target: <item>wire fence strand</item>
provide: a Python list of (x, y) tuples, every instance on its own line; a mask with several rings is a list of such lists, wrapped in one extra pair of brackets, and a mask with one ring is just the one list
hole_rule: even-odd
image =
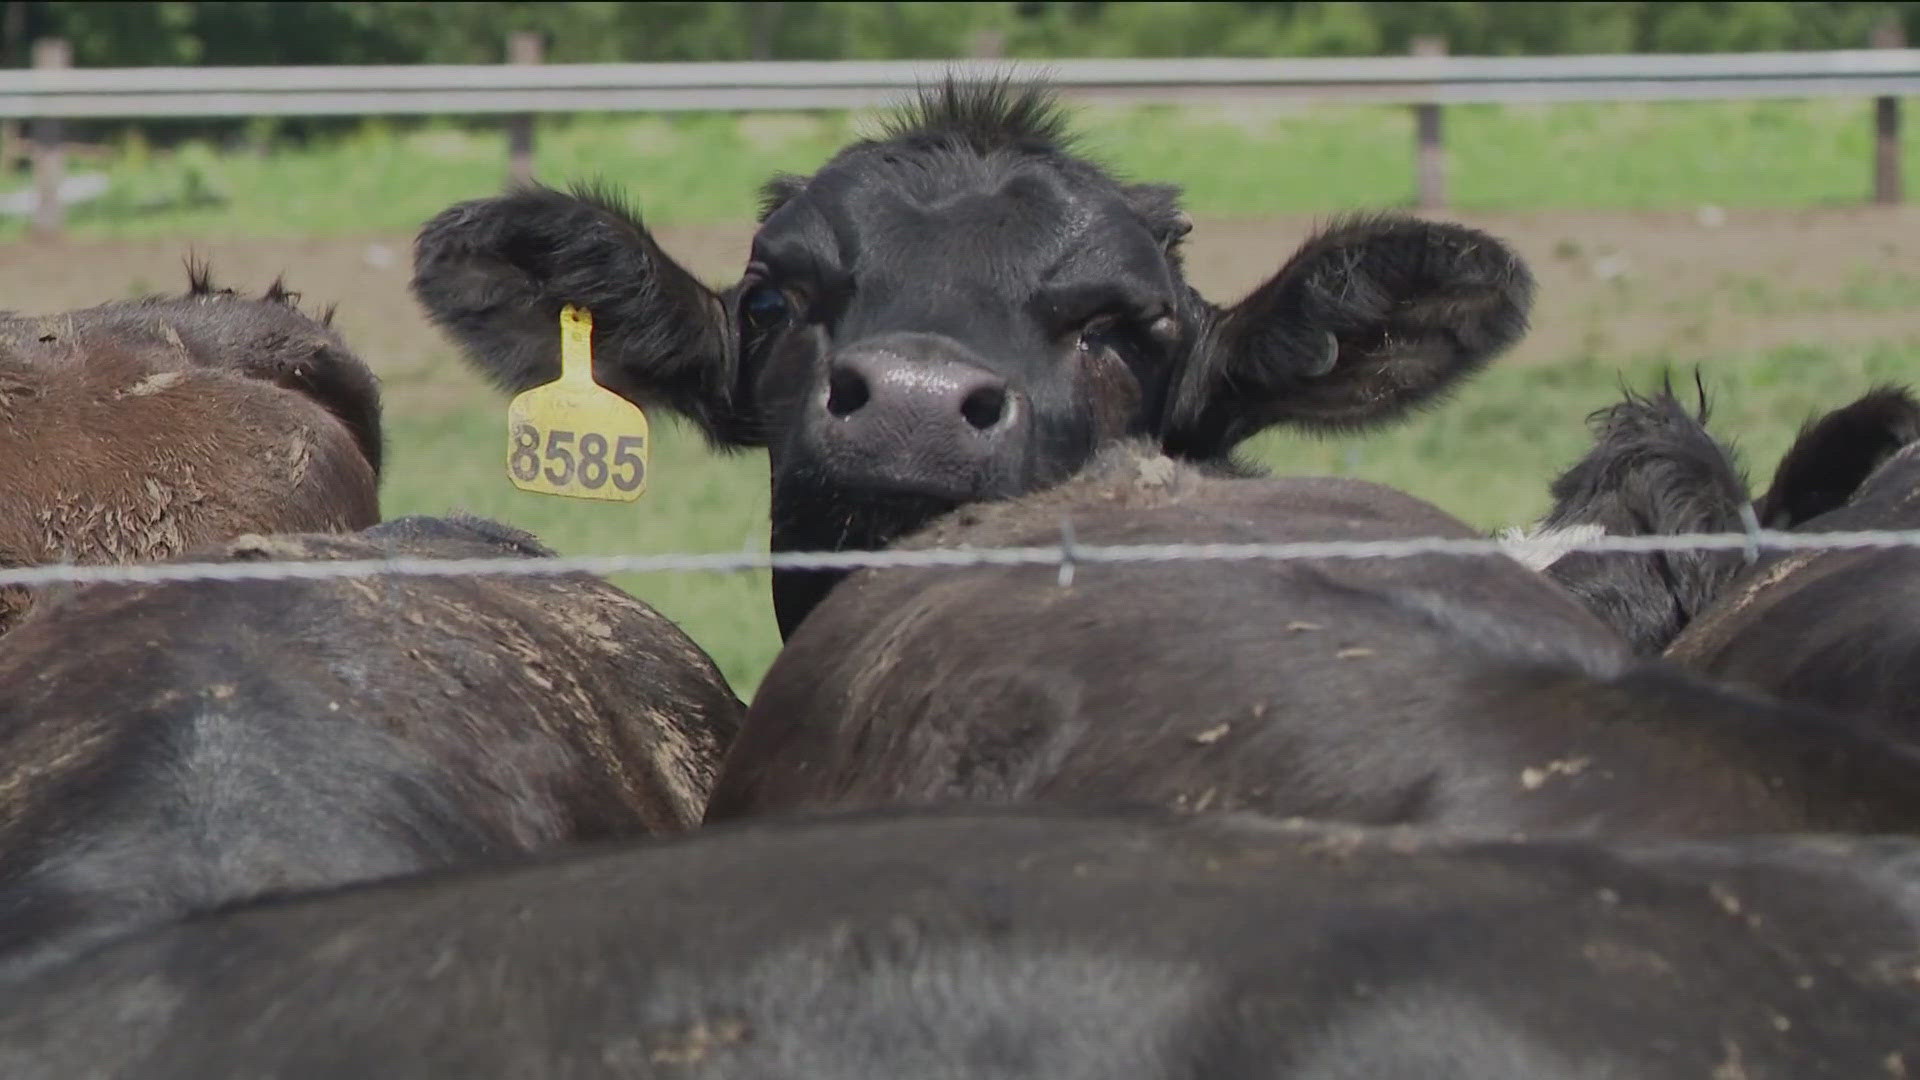
[(1803, 551), (1920, 548), (1920, 529), (1801, 533), (1759, 530), (1750, 532), (1563, 538), (1464, 538), (1422, 537), (1364, 541), (1296, 541), (1261, 543), (1190, 543), (1095, 545), (1076, 542), (1069, 530), (1056, 544), (1007, 547), (956, 547), (870, 551), (732, 552), (525, 557), (455, 558), (398, 557), (371, 559), (153, 563), (104, 565), (48, 564), (0, 569), (0, 587), (116, 584), (133, 585), (193, 582), (313, 581), (349, 578), (531, 576), (818, 570), (900, 569), (1047, 566), (1060, 568), (1063, 585), (1072, 583), (1071, 568), (1093, 565), (1410, 558), (1423, 556), (1516, 557), (1529, 550), (1549, 550), (1556, 558), (1579, 551), (1597, 554), (1702, 551)]

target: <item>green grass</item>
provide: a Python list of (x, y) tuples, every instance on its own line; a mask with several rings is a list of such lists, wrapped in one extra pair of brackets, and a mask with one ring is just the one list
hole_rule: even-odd
[[(652, 418), (654, 441), (647, 492), (636, 503), (606, 503), (525, 493), (511, 486), (504, 469), (505, 402), (433, 412), (389, 411), (390, 458), (381, 497), (385, 516), (460, 510), (521, 526), (564, 554), (653, 553), (766, 550), (768, 526), (767, 468), (764, 454), (715, 455), (692, 429), (659, 415)], [(761, 572), (616, 575), (610, 580), (648, 601), (685, 628), (710, 653), (740, 693), (749, 693), (780, 643), (770, 607), (768, 574)]]
[(1357, 475), (1419, 494), (1486, 531), (1529, 521), (1547, 508), (1546, 479), (1576, 460), (1590, 446), (1582, 417), (1619, 399), (1621, 384), (1646, 392), (1670, 371), (1689, 402), (1694, 365), (1703, 371), (1712, 407), (1711, 427), (1742, 456), (1755, 486), (1763, 489), (1775, 463), (1807, 416), (1845, 403), (1877, 381), (1913, 382), (1920, 377), (1920, 333), (1908, 340), (1850, 350), (1797, 344), (1756, 353), (1676, 356), (1659, 352), (1626, 357), (1574, 356), (1554, 365), (1495, 366), (1439, 408), (1402, 427), (1357, 439), (1323, 440), (1283, 433), (1265, 433), (1251, 443), (1252, 457), (1288, 473)]
[[(1870, 183), (1870, 103), (1847, 98), (1804, 101), (1617, 103), (1450, 107), (1446, 113), (1451, 197), (1460, 208), (1646, 208), (1710, 202), (1733, 207), (1852, 203), (1864, 198)], [(493, 193), (504, 177), (504, 139), (496, 129), (436, 124), (402, 131), (377, 122), (349, 137), (269, 154), (220, 153), (197, 143), (166, 152), (122, 145), (102, 165), (114, 182), (109, 196), (73, 211), (75, 235), (99, 237), (317, 236), (408, 231), (453, 201)], [(1182, 182), (1197, 216), (1248, 216), (1408, 204), (1412, 196), (1411, 115), (1405, 107), (1327, 107), (1223, 110), (1162, 107), (1084, 110), (1079, 124), (1087, 149), (1129, 175)], [(536, 172), (551, 179), (604, 176), (627, 188), (652, 222), (663, 224), (741, 220), (753, 208), (756, 186), (772, 172), (813, 169), (848, 137), (869, 129), (871, 117), (843, 114), (598, 116), (544, 118), (538, 125)], [(1907, 175), (1920, 175), (1920, 138), (1905, 143)], [(19, 233), (19, 220), (0, 221), (0, 240)]]

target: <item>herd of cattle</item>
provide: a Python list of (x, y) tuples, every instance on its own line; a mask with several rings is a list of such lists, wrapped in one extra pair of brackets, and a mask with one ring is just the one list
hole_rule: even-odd
[[(785, 646), (748, 709), (694, 641), (638, 600), (588, 575), (196, 581), (13, 589), (0, 595), (0, 1075), (8, 1078), (587, 1077), (1828, 1078), (1920, 1076), (1920, 559), (1910, 549), (1532, 554), (1596, 535), (1920, 527), (1920, 401), (1883, 386), (1807, 426), (1757, 499), (1706, 414), (1666, 388), (1597, 414), (1593, 450), (1552, 485), (1553, 509), (1513, 556), (1082, 565), (1069, 583), (1042, 566), (777, 572), (772, 588)], [(684, 271), (614, 196), (529, 188), (448, 208), (419, 234), (413, 288), (427, 315), (501, 386), (519, 391), (557, 376), (561, 305), (591, 310), (598, 381), (695, 424), (717, 447), (768, 451), (775, 551), (1051, 544), (1065, 519), (1087, 544), (1474, 538), (1468, 526), (1415, 497), (1359, 480), (1259, 476), (1232, 452), (1269, 426), (1357, 431), (1432, 404), (1524, 335), (1535, 285), (1518, 255), (1481, 231), (1400, 217), (1346, 219), (1315, 235), (1245, 299), (1220, 307), (1185, 283), (1177, 189), (1123, 182), (1075, 154), (1042, 88), (947, 83), (810, 176), (773, 179), (742, 279), (715, 292)], [(189, 293), (0, 322), (0, 565), (547, 555), (537, 538), (472, 517), (380, 519), (381, 421), (377, 382), (340, 336), (278, 284), (255, 300), (193, 268)]]

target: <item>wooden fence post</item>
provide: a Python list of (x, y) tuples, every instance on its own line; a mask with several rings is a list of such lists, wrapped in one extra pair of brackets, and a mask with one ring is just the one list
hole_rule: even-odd
[[(35, 205), (31, 222), (31, 234), (44, 239), (59, 236), (65, 219), (60, 190), (64, 174), (63, 124), (58, 118), (40, 117), (31, 123), (31, 150)], [(48, 38), (35, 41), (32, 51), (33, 68), (41, 70), (67, 69), (71, 63), (71, 45), (64, 39)]]
[[(527, 184), (533, 179), (534, 139), (534, 117), (530, 114), (520, 114), (508, 119), (509, 160), (509, 182), (517, 184)], [(508, 44), (508, 63), (516, 65), (536, 65), (543, 62), (543, 40), (539, 33), (531, 31), (516, 31), (510, 36)]]
[[(1417, 205), (1424, 210), (1437, 210), (1446, 205), (1446, 166), (1442, 132), (1441, 106), (1436, 103), (1425, 103), (1414, 106), (1416, 122)], [(1444, 56), (1448, 53), (1446, 39), (1435, 36), (1420, 36), (1412, 40), (1412, 55), (1424, 57)]]
[[(1889, 205), (1899, 204), (1903, 198), (1902, 164), (1900, 142), (1900, 98), (1893, 96), (1882, 96), (1875, 99), (1875, 136), (1874, 202)], [(1874, 48), (1898, 49), (1904, 47), (1904, 29), (1897, 14), (1890, 14), (1872, 31), (1871, 44)]]
[[(27, 4), (24, 0), (0, 0), (0, 65), (10, 67), (27, 59), (19, 50), (25, 44)], [(23, 125), (16, 119), (0, 120), (0, 175), (11, 175), (18, 163), (26, 159), (25, 141), (22, 135)]]

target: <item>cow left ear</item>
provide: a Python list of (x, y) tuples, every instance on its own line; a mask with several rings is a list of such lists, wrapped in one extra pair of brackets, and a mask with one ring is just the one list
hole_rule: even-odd
[(1176, 381), (1162, 429), (1168, 451), (1191, 456), (1217, 456), (1266, 427), (1284, 423), (1325, 431), (1351, 431), (1391, 421), (1445, 393), (1524, 336), (1534, 291), (1534, 277), (1516, 252), (1490, 235), (1465, 227), (1402, 217), (1376, 217), (1338, 222), (1307, 241), (1274, 276), (1230, 309), (1209, 309), (1210, 319)]

